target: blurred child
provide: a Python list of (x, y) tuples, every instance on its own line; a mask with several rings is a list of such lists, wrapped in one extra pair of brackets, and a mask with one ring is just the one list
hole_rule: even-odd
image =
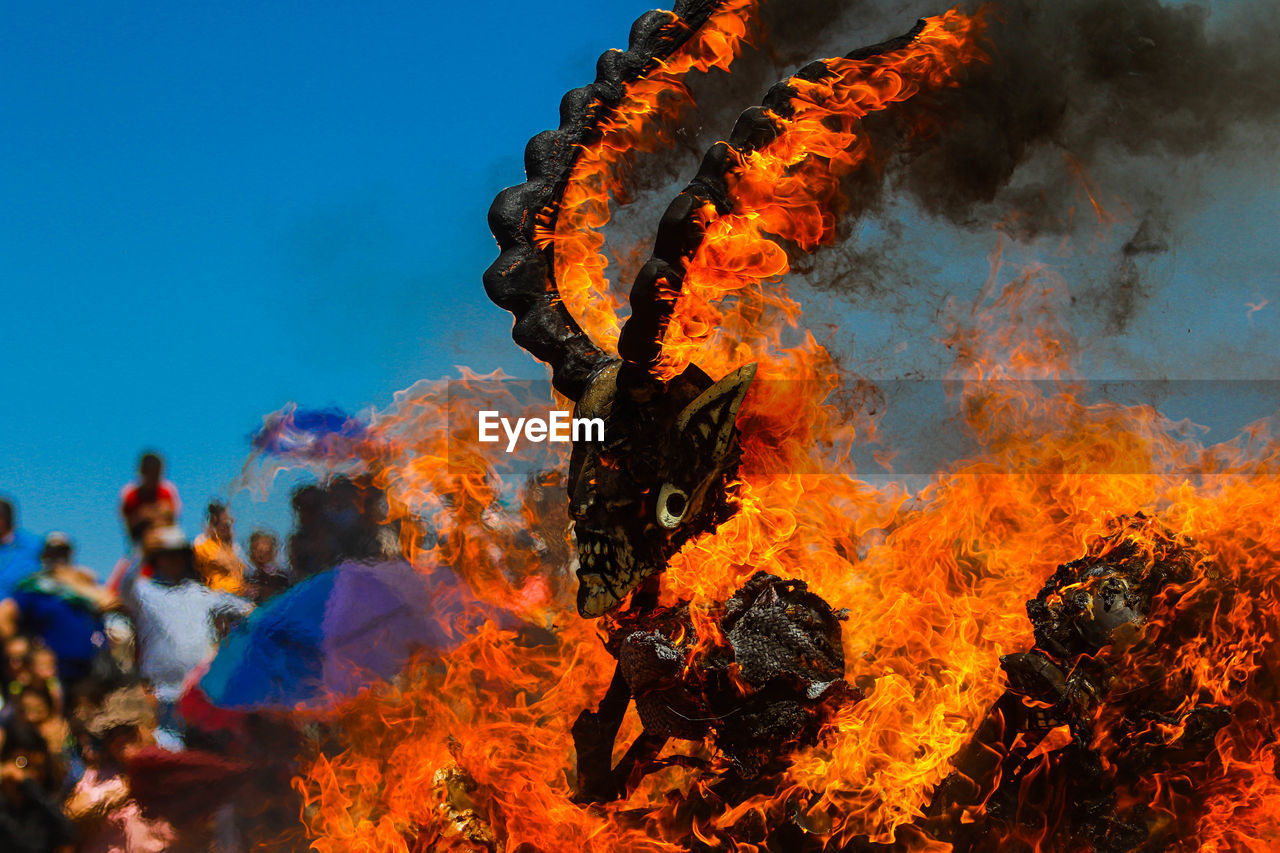
[(173, 827), (163, 820), (147, 818), (132, 794), (124, 768), (135, 755), (154, 744), (154, 716), (149, 698), (142, 687), (132, 687), (117, 691), (107, 696), (100, 711), (89, 720), (86, 730), (95, 743), (90, 764), (66, 804), (66, 812), (81, 831), (80, 853), (158, 853), (174, 848), (175, 834)]
[(31, 642), (25, 635), (16, 635), (4, 639), (4, 665), (5, 695), (6, 701), (11, 701), (17, 697), (25, 687), (34, 682), (34, 675), (30, 669)]
[(52, 711), (61, 716), (64, 712), (64, 695), (58, 669), (58, 658), (52, 650), (43, 644), (35, 643), (29, 656), (29, 665), (32, 675), (34, 684), (43, 686), (48, 692), (52, 703)]
[(265, 530), (257, 530), (252, 533), (249, 539), (251, 572), (249, 576), (250, 596), (255, 603), (261, 603), (289, 588), (292, 582), (288, 570), (279, 563), (278, 550), (278, 541), (275, 535)]
[(3, 746), (0, 750), (0, 834), (6, 853), (70, 853), (75, 839), (75, 828), (62, 811), (55, 793), (59, 782), (53, 770), (45, 740), (37, 730), (20, 723), (7, 727)]
[(37, 731), (45, 741), (49, 756), (51, 769), (60, 784), (71, 775), (70, 784), (74, 784), (81, 771), (77, 747), (66, 719), (54, 708), (54, 701), (47, 687), (39, 682), (25, 688), (18, 698), (16, 719)]

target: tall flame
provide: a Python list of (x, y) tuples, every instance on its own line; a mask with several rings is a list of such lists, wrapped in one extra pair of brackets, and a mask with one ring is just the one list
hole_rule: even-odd
[[(1209, 446), (1150, 407), (1086, 402), (1072, 365), (1079, 350), (1060, 321), (1064, 285), (1042, 269), (1006, 271), (997, 253), (980, 303), (948, 319), (959, 422), (982, 450), (940, 472), (917, 494), (863, 482), (836, 449), (876, 428), (874, 422), (828, 401), (843, 377), (811, 334), (785, 341), (801, 310), (779, 279), (789, 270), (784, 243), (808, 250), (831, 240), (841, 179), (872, 156), (857, 120), (930, 88), (952, 85), (963, 65), (979, 60), (980, 19), (953, 12), (932, 20), (907, 48), (866, 60), (832, 60), (826, 80), (793, 80), (794, 109), (774, 142), (742, 160), (731, 176), (732, 212), (705, 211), (706, 238), (693, 261), (664, 344), (668, 374), (694, 360), (714, 375), (757, 361), (761, 378), (739, 417), (745, 443), (739, 511), (717, 530), (686, 545), (663, 576), (663, 599), (692, 601), (695, 620), (757, 570), (799, 580), (851, 616), (843, 631), (847, 679), (866, 694), (832, 719), (819, 743), (800, 752), (771, 791), (729, 806), (719, 802), (699, 762), (673, 760), (621, 802), (587, 807), (574, 803), (573, 719), (601, 698), (614, 665), (593, 625), (575, 616), (568, 567), (545, 560), (521, 538), (520, 512), (500, 509), (505, 458), (440, 414), (449, 404), (441, 385), (417, 385), (372, 424), (366, 462), (404, 519), (431, 518), (440, 534), (432, 540), (408, 533), (405, 548), (417, 566), (448, 565), (486, 603), (518, 618), (492, 618), (449, 650), (423, 657), (393, 685), (373, 687), (323, 720), (332, 738), (297, 781), (307, 826), (317, 851), (518, 850), (561, 851), (674, 851), (696, 843), (733, 850), (759, 850), (759, 830), (787, 817), (832, 850), (858, 836), (915, 849), (943, 849), (912, 826), (950, 764), (1004, 688), (998, 657), (1033, 643), (1024, 606), (1058, 565), (1086, 553), (1117, 517), (1143, 512), (1206, 556), (1198, 571), (1230, 595), (1188, 594), (1185, 606), (1204, 609), (1195, 634), (1173, 648), (1158, 645), (1131, 662), (1136, 680), (1163, 666), (1184, 693), (1164, 697), (1174, 709), (1210, 700), (1233, 711), (1207, 760), (1189, 767), (1158, 767), (1123, 792), (1183, 829), (1184, 849), (1275, 849), (1280, 842), (1280, 791), (1274, 756), (1280, 545), (1280, 443), (1259, 423), (1231, 442)], [(693, 67), (724, 67), (741, 35), (745, 2), (729, 5), (706, 39), (641, 84), (597, 145), (584, 152), (554, 232), (560, 293), (595, 340), (616, 341), (617, 320), (598, 251), (618, 162), (645, 143), (640, 128), (663, 103), (660, 89)], [(546, 538), (566, 535), (562, 508), (530, 510)], [(712, 758), (710, 745), (675, 744), (663, 754)], [(619, 750), (640, 732), (633, 714), (624, 723)], [(1153, 722), (1152, 736), (1173, 744), (1179, 732)], [(1057, 742), (1047, 738), (1037, 756), (1051, 762)], [(463, 378), (484, 396), (482, 376)]]
[(542, 239), (554, 242), (557, 290), (571, 314), (601, 347), (615, 352), (620, 329), (618, 317), (626, 296), (610, 288), (602, 229), (611, 219), (610, 201), (621, 197), (626, 171), (636, 154), (654, 151), (671, 142), (668, 130), (673, 118), (694, 105), (684, 79), (691, 73), (713, 69), (728, 70), (749, 36), (748, 27), (758, 0), (729, 0), (665, 62), (627, 86), (625, 96), (602, 125), (599, 138), (580, 150), (567, 183), (552, 232)]

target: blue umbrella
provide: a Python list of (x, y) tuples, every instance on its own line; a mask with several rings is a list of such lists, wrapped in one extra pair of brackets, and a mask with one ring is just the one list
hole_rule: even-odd
[(251, 436), (252, 447), (257, 451), (280, 456), (294, 456), (302, 458), (325, 458), (344, 455), (343, 451), (368, 437), (369, 425), (366, 420), (352, 416), (336, 408), (314, 409), (300, 409), (290, 406), (267, 417), (262, 428)]
[(451, 572), (441, 569), (426, 576), (402, 561), (368, 565), (350, 562), (306, 580), (267, 602), (229, 633), (206, 673), (193, 684), (208, 702), (217, 708), (243, 711), (321, 706), (354, 693), (379, 679), (392, 679), (418, 650), (444, 651), (456, 643), (464, 608), (475, 620), (478, 610), (461, 606), (470, 599)]

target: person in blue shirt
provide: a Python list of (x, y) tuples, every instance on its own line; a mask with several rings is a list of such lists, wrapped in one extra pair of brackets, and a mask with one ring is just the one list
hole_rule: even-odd
[(11, 501), (0, 499), (0, 600), (11, 597), (20, 582), (41, 569), (40, 559), (43, 548), (43, 540), (17, 528), (16, 509)]
[(59, 679), (66, 685), (72, 685), (92, 672), (95, 662), (106, 662), (109, 655), (102, 614), (119, 607), (118, 600), (97, 583), (89, 571), (74, 565), (72, 541), (63, 533), (55, 532), (46, 537), (42, 558), (43, 569), (18, 583), (12, 597), (0, 601), (0, 638), (6, 639), (20, 633), (39, 638), (56, 655)]

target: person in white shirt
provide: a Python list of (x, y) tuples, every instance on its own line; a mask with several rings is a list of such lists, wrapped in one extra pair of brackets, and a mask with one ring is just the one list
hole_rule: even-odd
[(152, 566), (153, 575), (149, 578), (140, 576), (141, 560), (136, 560), (126, 571), (121, 583), (120, 600), (134, 620), (138, 646), (139, 672), (152, 686), (159, 704), (160, 728), (156, 740), (164, 746), (180, 749), (184, 726), (176, 707), (185, 677), (196, 666), (212, 655), (219, 641), (218, 622), (228, 615), (242, 617), (254, 609), (251, 603), (237, 596), (212, 590), (199, 581), (195, 571), (192, 545), (178, 527), (160, 527), (149, 532), (143, 542), (144, 559)]

